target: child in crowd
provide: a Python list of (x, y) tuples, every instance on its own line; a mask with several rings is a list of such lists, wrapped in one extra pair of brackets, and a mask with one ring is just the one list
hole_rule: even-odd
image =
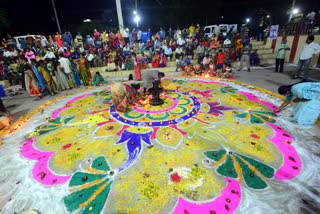
[(222, 50), (219, 50), (218, 59), (217, 69), (219, 69), (223, 68), (224, 63), (227, 56), (226, 55)]
[(176, 72), (178, 72), (178, 69), (181, 68), (181, 71), (184, 70), (184, 66), (183, 65), (182, 60), (179, 59), (181, 58), (177, 58), (176, 61)]
[(250, 65), (254, 66), (258, 66), (260, 64), (260, 60), (259, 56), (257, 52), (257, 49), (254, 49), (252, 53), (250, 55)]
[(202, 76), (202, 75), (204, 72), (203, 66), (198, 62), (194, 67), (194, 75), (197, 76)]
[(166, 55), (163, 53), (161, 53), (160, 62), (160, 67), (166, 67), (167, 59), (166, 60)]
[(214, 64), (212, 60), (209, 64), (208, 69), (206, 73), (207, 74), (211, 77), (213, 77), (217, 76), (216, 69), (215, 65)]
[(194, 75), (194, 69), (190, 61), (188, 61), (184, 67), (184, 68), (181, 72), (182, 76), (189, 75), (187, 76)]

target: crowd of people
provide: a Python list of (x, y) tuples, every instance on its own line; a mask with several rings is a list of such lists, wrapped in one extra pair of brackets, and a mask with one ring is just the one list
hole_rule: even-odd
[(176, 61), (176, 71), (181, 70), (182, 75), (200, 76), (204, 75), (213, 77), (232, 78), (231, 61), (241, 60), (241, 68), (244, 62), (250, 72), (250, 65), (259, 65), (259, 55), (252, 49), (246, 28), (242, 26), (239, 30), (232, 28), (224, 36), (218, 27), (214, 30), (215, 34), (211, 38), (206, 37), (199, 26), (192, 25), (187, 29), (170, 30), (165, 31), (162, 27), (157, 33), (152, 33), (149, 28), (146, 34), (146, 38), (142, 39), (144, 33), (139, 29), (134, 29), (130, 32), (126, 27), (116, 33), (112, 32), (94, 30), (93, 35), (88, 35), (84, 38), (79, 32), (75, 37), (69, 32), (48, 37), (29, 35), (23, 38), (19, 38), (19, 43), (10, 35), (2, 39), (2, 44), (5, 50), (1, 59), (0, 72), (0, 79), (9, 81), (11, 85), (19, 84), (33, 96), (40, 97), (47, 94), (54, 94), (61, 90), (67, 90), (82, 85), (99, 85), (107, 83), (99, 72), (92, 76), (90, 71), (90, 67), (106, 67), (106, 71), (134, 70), (136, 80), (141, 80), (141, 69), (165, 67), (169, 61)]

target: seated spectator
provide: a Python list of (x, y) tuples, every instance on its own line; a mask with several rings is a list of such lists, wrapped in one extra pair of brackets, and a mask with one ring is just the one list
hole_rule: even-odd
[(190, 62), (189, 60), (184, 67), (184, 68), (181, 72), (182, 76), (188, 75), (186, 76), (194, 75), (194, 69), (191, 63)]
[(230, 78), (232, 75), (232, 70), (230, 66), (225, 66), (221, 69), (219, 69), (218, 76), (221, 78)]
[[(148, 49), (153, 49), (154, 45), (154, 44), (152, 40), (148, 40), (146, 44), (147, 47), (145, 48), (147, 49), (150, 50)], [(141, 53), (143, 53), (142, 51)]]
[(216, 68), (212, 60), (209, 64), (208, 68), (207, 73), (210, 77), (214, 77), (217, 76)]
[(258, 66), (260, 63), (260, 59), (256, 49), (250, 54), (250, 65), (254, 66)]
[(160, 54), (157, 52), (156, 52), (152, 59), (152, 67), (155, 68), (159, 68), (160, 66)]
[(160, 67), (166, 67), (166, 61), (167, 63), (166, 57), (167, 56), (163, 53), (161, 53), (160, 62)]
[(155, 51), (160, 50), (161, 46), (161, 43), (159, 39), (158, 41), (157, 37), (154, 43), (154, 49)]
[(133, 64), (131, 60), (131, 57), (130, 56), (126, 56), (125, 61), (125, 70), (133, 70)]
[(194, 75), (197, 76), (203, 76), (201, 75), (205, 72), (203, 66), (204, 65), (202, 65), (198, 62), (194, 67)]
[(184, 47), (184, 46), (186, 42), (182, 37), (179, 37), (177, 41), (177, 45), (182, 46), (180, 47)]
[(206, 69), (209, 64), (211, 60), (209, 55), (205, 55), (207, 56), (203, 59), (202, 63), (205, 67)]
[(148, 60), (144, 53), (142, 53), (140, 57), (141, 69), (145, 69), (149, 68), (148, 64)]
[(184, 66), (183, 65), (182, 60), (178, 59), (176, 59), (176, 72), (178, 72), (178, 69), (181, 68), (181, 71), (184, 70)]
[(179, 44), (175, 51), (175, 57), (176, 59), (180, 59), (180, 56), (182, 59), (184, 55), (183, 52), (182, 48)]
[(170, 57), (170, 62), (172, 60), (173, 56), (172, 50), (171, 47), (166, 47), (165, 51), (164, 49), (164, 53), (166, 56), (168, 60)]
[(175, 51), (177, 47), (177, 42), (172, 38), (171, 37), (169, 44), (170, 48), (171, 46), (172, 51)]
[(189, 43), (187, 43), (185, 52), (186, 56), (191, 56), (193, 60), (194, 57), (194, 54), (193, 45), (190, 41)]
[(228, 38), (227, 37), (225, 41), (224, 39), (223, 46), (225, 49), (229, 49), (231, 46), (231, 40)]
[(212, 54), (212, 50), (209, 44), (205, 46), (205, 55), (211, 55)]
[(92, 85), (97, 86), (105, 84), (108, 84), (100, 74), (99, 72), (96, 72), (95, 76), (94, 74)]
[(199, 44), (196, 50), (197, 58), (198, 58), (198, 62), (202, 62), (202, 61), (204, 57), (205, 50), (203, 45), (201, 42), (200, 45)]

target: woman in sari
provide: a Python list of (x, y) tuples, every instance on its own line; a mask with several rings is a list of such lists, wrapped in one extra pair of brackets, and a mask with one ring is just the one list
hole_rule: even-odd
[(91, 75), (87, 61), (84, 55), (85, 54), (81, 54), (79, 59), (78, 59), (75, 61), (79, 63), (80, 71), (80, 77), (82, 81), (84, 86), (88, 86), (89, 82), (91, 78)]
[(105, 84), (108, 84), (100, 74), (99, 72), (96, 72), (95, 76), (94, 74), (92, 85), (97, 86)]
[(125, 61), (125, 70), (133, 70), (133, 63), (132, 63), (129, 55), (127, 55)]
[(56, 77), (57, 83), (60, 88), (63, 92), (65, 90), (69, 90), (71, 89), (70, 82), (64, 72), (64, 68), (62, 67), (60, 67), (60, 63), (61, 62), (57, 61), (57, 66)]
[(171, 46), (172, 51), (175, 51), (177, 47), (176, 41), (172, 38), (171, 39), (169, 43), (170, 48)]
[(40, 60), (39, 62), (38, 71), (43, 78), (43, 79), (45, 83), (46, 87), (51, 95), (53, 95), (57, 93), (58, 91), (57, 85), (56, 84), (49, 72), (49, 71), (45, 69), (45, 64), (43, 60)]
[(152, 59), (152, 67), (155, 68), (159, 68), (160, 66), (160, 56), (158, 52), (155, 52), (155, 54)]
[(61, 34), (60, 36), (58, 32), (56, 32), (56, 37), (55, 35), (57, 46), (58, 44), (59, 50), (64, 44), (63, 39)]
[(130, 85), (117, 82), (119, 83), (113, 83), (111, 86), (111, 93), (113, 104), (115, 107), (117, 111), (124, 112), (128, 112), (129, 110), (129, 105), (133, 103), (134, 102), (139, 104), (137, 105), (143, 105), (137, 101), (135, 97), (136, 97), (138, 89), (140, 88), (140, 85), (138, 84), (132, 84)]
[(133, 64), (134, 71), (136, 78), (136, 80), (141, 80), (141, 71), (140, 64), (138, 58), (137, 58), (135, 53), (132, 53), (131, 61)]
[(304, 126), (312, 125), (316, 122), (318, 117), (320, 113), (320, 82), (304, 82), (302, 83), (298, 83), (294, 85), (282, 86), (278, 89), (279, 94), (286, 96), (285, 100), (280, 107), (274, 110), (274, 113), (281, 111), (285, 107), (289, 104), (293, 97), (297, 97), (293, 101), (293, 111), (292, 122)]
[(75, 82), (77, 86), (77, 87), (81, 86), (81, 82), (78, 74), (79, 72), (75, 63), (74, 62), (72, 57), (70, 55), (69, 59), (70, 63), (70, 67), (74, 76)]
[(33, 66), (32, 65), (33, 69), (34, 73), (35, 73), (39, 84), (42, 91), (42, 95), (46, 95), (49, 93), (46, 90), (46, 85), (42, 76), (41, 77), (41, 73), (37, 70), (37, 65), (36, 60), (32, 59), (31, 61)]
[(140, 57), (141, 68), (144, 69), (148, 69), (149, 68), (148, 64), (148, 60), (144, 53), (142, 53), (142, 55)]
[(26, 88), (30, 95), (31, 96), (37, 96), (38, 99), (41, 99), (41, 89), (38, 82), (36, 77), (33, 71), (32, 70), (31, 65), (27, 64), (25, 66), (25, 82)]

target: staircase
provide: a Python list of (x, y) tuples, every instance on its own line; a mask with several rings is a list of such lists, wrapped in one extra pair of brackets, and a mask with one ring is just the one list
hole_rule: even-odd
[(251, 42), (252, 46), (252, 50), (257, 49), (257, 53), (259, 54), (260, 60), (260, 65), (263, 66), (269, 66), (274, 64), (275, 62), (275, 55), (272, 48), (266, 48), (266, 46), (263, 41), (258, 41), (252, 40)]

